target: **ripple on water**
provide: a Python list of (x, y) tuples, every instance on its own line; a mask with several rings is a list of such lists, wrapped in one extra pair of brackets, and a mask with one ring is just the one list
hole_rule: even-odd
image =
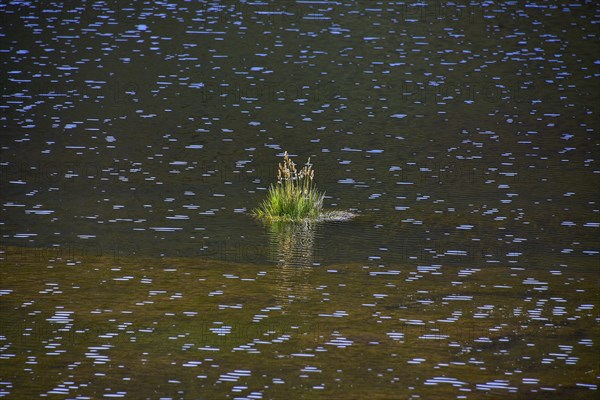
[[(225, 392), (244, 398), (278, 397), (276, 390), (300, 390), (299, 397), (348, 397), (338, 384), (353, 379), (353, 396), (368, 397), (376, 386), (384, 396), (460, 396), (472, 392), (530, 395), (554, 391), (556, 396), (594, 394), (595, 330), (598, 215), (596, 115), (591, 108), (597, 60), (588, 50), (597, 40), (593, 4), (516, 6), (510, 2), (471, 7), (466, 19), (462, 5), (427, 6), (300, 3), (294, 5), (251, 3), (223, 6), (196, 4), (96, 4), (10, 2), (4, 8), (6, 48), (1, 49), (6, 73), (2, 97), (2, 211), (2, 321), (23, 321), (2, 327), (0, 358), (11, 360), (7, 374), (17, 378), (0, 382), (0, 396), (31, 397), (17, 381), (31, 385), (31, 392), (76, 397), (174, 396), (174, 391), (218, 397)], [(306, 231), (270, 232), (247, 216), (275, 180), (276, 162), (283, 150), (313, 156), (327, 208), (356, 211), (356, 218), (342, 214)], [(398, 379), (397, 360), (406, 360), (406, 378)], [(348, 361), (360, 351), (363, 369)], [(144, 386), (136, 384), (136, 370), (146, 377)], [(83, 360), (64, 363), (74, 354), (85, 354)], [(263, 359), (260, 374), (253, 368)]]

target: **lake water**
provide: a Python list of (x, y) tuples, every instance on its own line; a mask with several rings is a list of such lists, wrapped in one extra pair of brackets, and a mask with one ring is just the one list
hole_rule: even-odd
[[(322, 1), (240, 2), (41, 1), (0, 3), (1, 107), (0, 396), (15, 398), (134, 398), (355, 399), (597, 398), (599, 378), (600, 178), (599, 148), (600, 58), (598, 51), (600, 8), (595, 2), (336, 2)], [(285, 150), (301, 165), (310, 156), (327, 209), (350, 210), (358, 215), (353, 221), (267, 227), (249, 214), (264, 199)]]

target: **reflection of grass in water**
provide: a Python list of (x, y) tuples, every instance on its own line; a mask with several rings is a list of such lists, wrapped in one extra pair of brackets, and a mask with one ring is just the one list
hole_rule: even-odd
[(295, 223), (288, 223), (278, 221), (268, 225), (270, 239), (272, 250), (273, 260), (286, 265), (308, 266), (312, 264), (314, 256), (314, 225), (309, 222)]
[(271, 259), (279, 264), (277, 274), (277, 297), (285, 304), (300, 300), (307, 300), (312, 289), (308, 282), (314, 259), (314, 251), (315, 225), (309, 222), (293, 223), (277, 221), (268, 225), (271, 250)]

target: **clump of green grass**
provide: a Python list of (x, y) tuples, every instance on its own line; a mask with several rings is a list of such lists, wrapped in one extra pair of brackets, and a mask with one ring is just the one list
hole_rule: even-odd
[(278, 165), (278, 179), (277, 183), (270, 186), (267, 197), (259, 207), (254, 210), (254, 215), (259, 218), (274, 221), (293, 221), (314, 220), (320, 218), (322, 209), (324, 194), (318, 191), (314, 183), (314, 171), (309, 159), (302, 169), (298, 170), (295, 163), (291, 160), (285, 151), (283, 162)]

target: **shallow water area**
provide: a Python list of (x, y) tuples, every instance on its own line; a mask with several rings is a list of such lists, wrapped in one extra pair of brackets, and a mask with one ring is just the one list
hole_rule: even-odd
[(292, 389), (295, 398), (362, 398), (376, 394), (374, 398), (433, 398), (499, 396), (563, 398), (567, 396), (594, 398), (596, 389), (597, 289), (596, 273), (563, 271), (531, 271), (517, 267), (489, 266), (479, 269), (445, 266), (443, 272), (418, 267), (393, 269), (357, 264), (343, 264), (317, 268), (295, 265), (293, 254), (272, 267), (193, 259), (116, 259), (101, 257), (69, 262), (59, 259), (42, 260), (46, 255), (39, 251), (10, 248), (4, 253), (3, 284), (13, 289), (3, 291), (3, 319), (15, 322), (4, 326), (3, 362), (12, 382), (4, 382), (3, 393), (18, 396), (62, 394), (74, 399), (133, 395), (150, 399), (158, 392), (164, 397), (222, 398), (227, 396), (249, 398), (284, 398)]
[[(600, 178), (598, 119), (600, 64), (597, 50), (600, 9), (595, 2), (425, 2), (284, 2), (268, 3), (108, 1), (98, 2), (14, 1), (0, 5), (0, 52), (2, 59), (0, 182), (0, 396), (10, 398), (139, 398), (360, 399), (597, 398), (599, 378)], [(311, 157), (317, 188), (325, 192), (324, 210), (349, 210), (354, 216), (299, 224), (264, 224), (251, 216), (277, 178), (277, 166), (286, 150), (298, 163)]]

